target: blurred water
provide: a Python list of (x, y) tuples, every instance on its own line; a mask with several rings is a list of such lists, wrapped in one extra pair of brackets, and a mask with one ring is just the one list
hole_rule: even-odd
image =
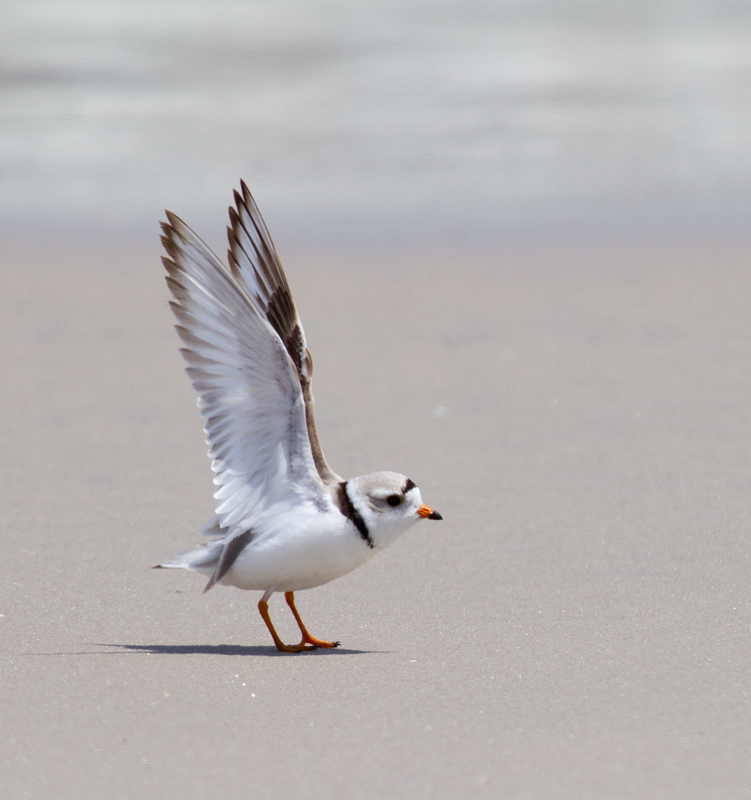
[(163, 207), (170, 207), (197, 225), (222, 226), (232, 187), (244, 176), (276, 230), (323, 237), (493, 235), (519, 229), (745, 225), (751, 209), (751, 4), (746, 0), (619, 0), (400, 0), (277, 0), (268, 3), (231, 0), (4, 0), (0, 7), (0, 227), (39, 225), (59, 229), (121, 228), (151, 230)]

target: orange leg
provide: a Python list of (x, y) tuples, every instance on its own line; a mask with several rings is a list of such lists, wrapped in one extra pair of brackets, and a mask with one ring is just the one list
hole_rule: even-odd
[(306, 645), (305, 640), (298, 645), (285, 645), (278, 636), (269, 617), (267, 601), (261, 600), (258, 604), (259, 611), (271, 635), (278, 650), (284, 652), (299, 652), (305, 650), (313, 650), (317, 647), (311, 643)]
[(331, 642), (320, 640), (310, 635), (303, 623), (297, 610), (295, 605), (293, 591), (285, 592), (285, 598), (297, 622), (302, 634), (302, 639), (299, 646), (303, 646), (307, 643), (316, 647), (329, 648), (334, 648), (339, 646), (341, 642)]

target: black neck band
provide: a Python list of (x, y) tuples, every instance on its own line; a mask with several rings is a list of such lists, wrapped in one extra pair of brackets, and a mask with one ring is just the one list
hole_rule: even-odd
[(347, 492), (347, 482), (342, 481), (338, 486), (337, 498), (340, 509), (343, 515), (353, 523), (360, 533), (361, 537), (364, 539), (370, 548), (374, 548), (374, 544), (371, 538), (366, 524), (357, 510), (354, 506)]

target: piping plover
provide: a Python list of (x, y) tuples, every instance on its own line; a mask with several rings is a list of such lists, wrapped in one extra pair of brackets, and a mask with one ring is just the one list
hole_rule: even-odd
[[(418, 487), (404, 475), (384, 471), (345, 480), (331, 470), (325, 460), (316, 431), (311, 387), (312, 361), (282, 266), (261, 214), (244, 182), (235, 194), (235, 207), (230, 209), (228, 267), (175, 215), (167, 211), (168, 223), (162, 223), (167, 278), (187, 372), (198, 395), (217, 492), (216, 515), (201, 530), (210, 541), (158, 567), (187, 569), (210, 576), (205, 592), (217, 584), (264, 592), (257, 607), (278, 649), (287, 653), (339, 645), (310, 636), (295, 606), (294, 592), (320, 586), (357, 568), (394, 541), (420, 519), (441, 520), (441, 515), (423, 503)], [(285, 645), (278, 636), (268, 614), (268, 601), (273, 592), (283, 592), (303, 636), (299, 644)]]

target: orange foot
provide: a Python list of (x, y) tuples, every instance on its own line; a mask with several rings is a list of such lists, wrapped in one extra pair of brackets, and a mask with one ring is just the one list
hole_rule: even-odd
[(297, 647), (307, 644), (313, 645), (313, 649), (320, 647), (323, 648), (336, 648), (340, 646), (340, 641), (331, 642), (318, 639), (309, 635), (304, 634), (301, 643)]
[(309, 634), (300, 617), (295, 605), (293, 592), (285, 592), (285, 598), (297, 622), (302, 634), (302, 639), (300, 645), (309, 644), (315, 647), (330, 648), (335, 648), (340, 646), (340, 642), (331, 642), (318, 639)]

